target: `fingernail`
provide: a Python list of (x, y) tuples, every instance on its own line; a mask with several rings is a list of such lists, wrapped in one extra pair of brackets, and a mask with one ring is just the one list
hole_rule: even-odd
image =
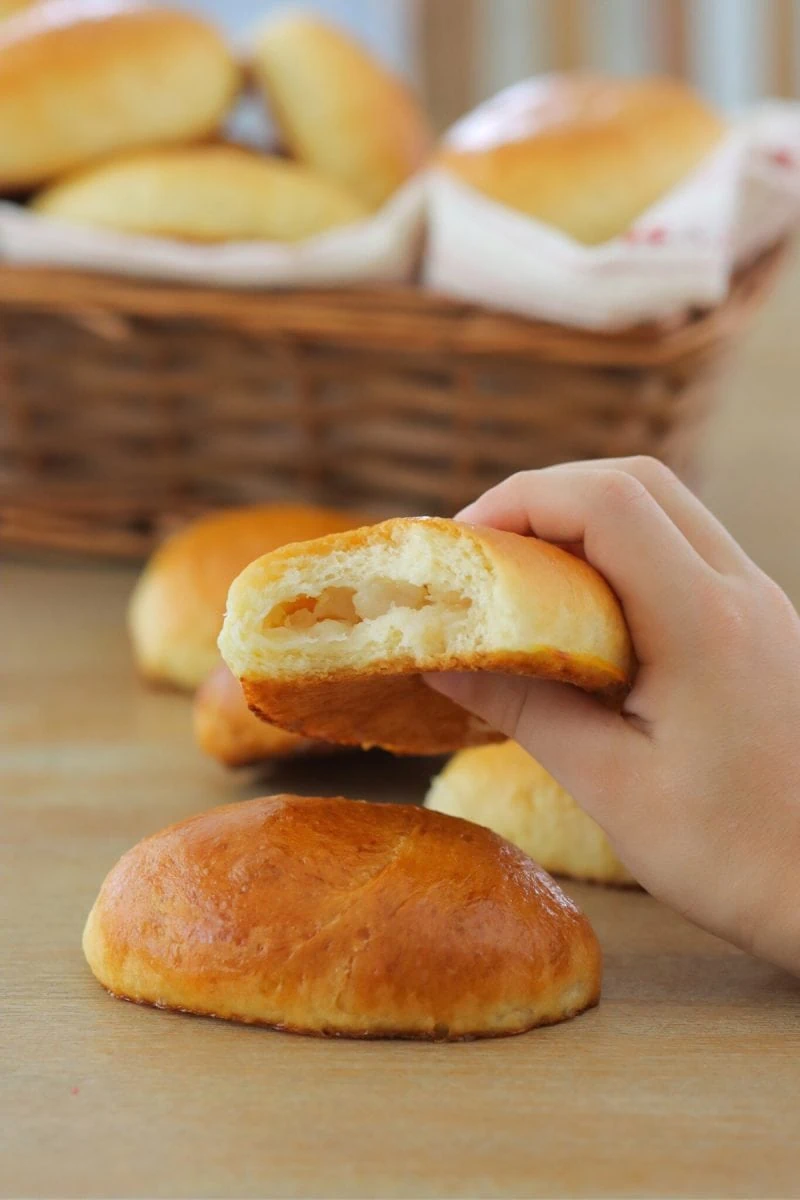
[(455, 515), (454, 520), (465, 521), (469, 521), (472, 519), (472, 515), (477, 506), (475, 502), (473, 502), (463, 508)]

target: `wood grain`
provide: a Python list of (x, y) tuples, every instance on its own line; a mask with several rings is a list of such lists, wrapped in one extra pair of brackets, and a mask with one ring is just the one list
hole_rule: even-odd
[[(108, 998), (91, 978), (79, 952), (81, 926), (103, 875), (121, 852), (144, 834), (210, 805), (276, 790), (342, 792), (382, 799), (419, 798), (435, 765), (361, 756), (289, 768), (268, 778), (230, 776), (200, 758), (191, 744), (188, 701), (177, 695), (145, 691), (133, 677), (120, 623), (133, 575), (128, 568), (26, 559), (0, 566), (1, 687), (0, 824), (0, 1194), (7, 1197), (255, 1197), (555, 1196), (800, 1197), (796, 1102), (800, 1083), (800, 984), (700, 933), (644, 895), (584, 887), (570, 888), (594, 922), (606, 953), (605, 991), (599, 1010), (569, 1023), (511, 1040), (450, 1046), (315, 1041), (136, 1008)], [(709, 499), (754, 555), (800, 600), (800, 412), (795, 403), (800, 347), (793, 331), (800, 293), (800, 274), (791, 274), (746, 350), (712, 443)]]

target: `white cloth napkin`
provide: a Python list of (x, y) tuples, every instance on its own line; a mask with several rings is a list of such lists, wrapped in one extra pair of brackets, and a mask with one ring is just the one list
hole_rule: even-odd
[(800, 221), (800, 104), (770, 101), (737, 120), (722, 143), (694, 173), (640, 217), (626, 234), (597, 247), (586, 247), (558, 231), (488, 199), (440, 168), (428, 178), (428, 242), (424, 272), (425, 282), (431, 289), (529, 316), (592, 330), (611, 330), (673, 315), (693, 306), (713, 306), (725, 299), (734, 269), (790, 231)]
[(197, 245), (164, 238), (146, 237), (53, 220), (8, 202), (0, 202), (0, 258), (10, 263), (44, 265), (201, 284), (254, 288), (337, 285), (379, 282), (398, 282), (412, 278), (418, 262), (424, 225), (425, 181), (417, 178), (404, 185), (374, 216), (293, 244), (254, 242)]

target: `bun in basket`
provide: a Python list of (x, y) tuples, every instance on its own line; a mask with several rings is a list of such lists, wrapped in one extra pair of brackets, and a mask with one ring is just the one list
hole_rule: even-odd
[(250, 707), (276, 725), (325, 741), (381, 747), (400, 753), (435, 754), (498, 739), (498, 734), (424, 683), (419, 673), (449, 670), (510, 672), (569, 682), (591, 691), (623, 691), (631, 676), (631, 644), (619, 605), (605, 581), (586, 562), (537, 539), (436, 519), (397, 518), (374, 526), (282, 549), (251, 563), (232, 584), (219, 646), (227, 664), (241, 681)]
[(99, 157), (132, 149), (197, 139), (211, 135), (220, 125), (234, 99), (239, 85), (239, 70), (223, 39), (210, 24), (184, 11), (150, 7), (121, 0), (48, 0), (0, 24), (0, 187), (7, 190), (31, 188)]
[(336, 183), (304, 167), (279, 158), (256, 154), (235, 146), (213, 145), (141, 152), (101, 163), (51, 187), (37, 197), (32, 207), (50, 217), (132, 233), (206, 243), (243, 240), (298, 241), (365, 217), (367, 209)]
[(532, 757), (516, 743), (510, 741), (502, 744), (467, 749), (454, 756), (430, 787), (425, 803), (431, 810), (463, 818), (488, 828), (518, 846), (552, 874), (600, 883), (633, 885), (635, 881), (617, 857), (603, 831)]
[(224, 664), (220, 663), (199, 688), (194, 698), (193, 719), (195, 740), (202, 751), (229, 767), (240, 767), (331, 750), (327, 746), (275, 727), (261, 720), (250, 711), (239, 683)]
[(135, 587), (128, 609), (128, 626), (138, 668), (145, 678), (189, 690), (197, 688), (219, 662), (217, 639), (222, 623), (228, 589), (235, 576), (253, 559), (280, 546), (358, 526), (361, 518), (333, 510), (302, 505), (274, 504), (226, 509), (201, 517), (167, 539), (151, 557)]
[(687, 176), (723, 137), (724, 123), (691, 88), (676, 79), (658, 78), (627, 80), (569, 72), (527, 81), (503, 91), (457, 123), (447, 137), (437, 160), (446, 170), (491, 199), (545, 223), (586, 244), (599, 244), (625, 232), (638, 216)]
[(460, 1038), (507, 1035), (569, 1018), (598, 1002), (602, 956), (589, 922), (547, 875), (519, 850), (478, 826), (413, 807), (283, 795), (221, 807), (177, 824), (139, 843), (109, 872), (87, 921), (82, 945), (93, 974), (111, 993), (141, 1003), (301, 1032), (353, 1037)]
[(0, 20), (4, 20), (13, 15), (17, 14), (21, 11), (32, 6), (38, 0), (0, 0)]
[(371, 209), (376, 209), (426, 161), (432, 141), (426, 118), (408, 88), (348, 35), (309, 15), (290, 13), (268, 21), (255, 35), (252, 51), (252, 73), (264, 93), (285, 142), (297, 159), (335, 180), (360, 198)]

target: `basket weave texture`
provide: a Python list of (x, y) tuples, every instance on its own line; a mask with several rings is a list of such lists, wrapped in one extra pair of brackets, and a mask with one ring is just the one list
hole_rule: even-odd
[(312, 292), (234, 293), (31, 268), (0, 267), (0, 539), (7, 544), (58, 547), (110, 556), (142, 556), (175, 523), (209, 508), (281, 498), (348, 505), (372, 513), (449, 513), (510, 472), (572, 459), (641, 453), (655, 455), (689, 478), (721, 363), (766, 290), (784, 253), (778, 246), (738, 274), (726, 303), (713, 310), (617, 334), (592, 334), (493, 312), (409, 287)]

